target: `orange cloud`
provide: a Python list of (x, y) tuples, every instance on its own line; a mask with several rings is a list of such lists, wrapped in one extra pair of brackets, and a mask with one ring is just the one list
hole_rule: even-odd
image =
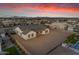
[(30, 8), (43, 11), (51, 11), (64, 12), (79, 12), (79, 8), (69, 7), (71, 8), (68, 7), (64, 8), (66, 7), (62, 7), (52, 6), (54, 5), (50, 6), (46, 6), (40, 5), (42, 6), (37, 6), (33, 7), (35, 6), (31, 7), (33, 6), (29, 7)]
[[(40, 3), (41, 4), (37, 3), (32, 4), (34, 3), (30, 4), (32, 3), (29, 3), (25, 4), (4, 4), (4, 6), (0, 6), (0, 8), (10, 8), (8, 9), (12, 8), (13, 10), (13, 11), (17, 12), (21, 12), (25, 9), (29, 9), (27, 8), (40, 11), (46, 11), (53, 12), (51, 11), (55, 12), (53, 11), (58, 12), (79, 12), (79, 7), (73, 7), (73, 5), (74, 4), (68, 4), (65, 8), (64, 6), (62, 7), (61, 5), (61, 7), (56, 4), (58, 3), (50, 3), (44, 4), (44, 3), (42, 4)], [(72, 6), (72, 7), (66, 7), (68, 6)]]

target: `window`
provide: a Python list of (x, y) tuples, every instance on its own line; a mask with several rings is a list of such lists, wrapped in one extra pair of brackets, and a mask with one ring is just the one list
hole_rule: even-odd
[(46, 30), (45, 33), (48, 33), (48, 30)]
[(32, 34), (32, 38), (34, 36), (33, 32)]
[(42, 33), (42, 31), (39, 32)]
[(29, 39), (30, 38), (30, 34), (28, 34)]

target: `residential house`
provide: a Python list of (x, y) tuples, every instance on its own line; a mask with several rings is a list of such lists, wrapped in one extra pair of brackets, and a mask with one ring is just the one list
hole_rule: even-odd
[(65, 29), (65, 28), (67, 24), (63, 22), (64, 23), (57, 22), (53, 22), (55, 23), (51, 23), (50, 27), (53, 29)]
[(19, 26), (15, 28), (15, 32), (24, 39), (25, 39), (25, 40), (34, 38), (40, 35), (48, 34), (49, 32), (49, 28), (46, 27), (48, 26), (35, 24), (29, 24), (31, 25), (23, 26)]
[(74, 23), (74, 25), (70, 24), (67, 24), (68, 28), (67, 30), (71, 32), (73, 32), (76, 26)]
[(2, 21), (2, 24), (5, 26), (13, 26), (14, 25), (14, 21), (10, 20), (6, 20)]
[(79, 33), (79, 25), (76, 25), (73, 30), (75, 32)]
[(29, 39), (36, 37), (36, 32), (24, 27), (20, 26), (15, 28), (15, 32), (24, 39), (26, 40)]
[(3, 39), (1, 35), (0, 36), (0, 55), (3, 55), (7, 53), (8, 52), (4, 52), (2, 48), (3, 48)]
[(43, 35), (48, 34), (50, 30), (49, 29), (46, 25), (38, 24), (32, 24), (27, 26), (29, 26), (29, 28), (32, 28), (30, 29), (34, 31), (38, 34), (36, 35)]

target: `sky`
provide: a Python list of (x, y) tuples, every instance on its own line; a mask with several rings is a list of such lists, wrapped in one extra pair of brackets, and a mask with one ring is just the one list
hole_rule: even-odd
[(14, 16), (21, 16), (34, 17), (79, 17), (79, 3), (0, 3), (0, 17)]

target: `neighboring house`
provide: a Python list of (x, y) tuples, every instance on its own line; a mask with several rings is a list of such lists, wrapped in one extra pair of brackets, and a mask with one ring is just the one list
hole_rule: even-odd
[(14, 24), (14, 21), (12, 20), (6, 20), (2, 21), (2, 24), (5, 26), (10, 26)]
[(69, 23), (76, 23), (76, 21), (71, 19), (71, 20), (66, 21)]
[(32, 24), (25, 26), (19, 26), (15, 28), (15, 32), (24, 39), (25, 39), (25, 40), (34, 38), (38, 36), (38, 35), (42, 35), (50, 33), (49, 32), (49, 28), (48, 28), (44, 25)]
[(0, 35), (0, 55), (6, 54), (5, 53), (2, 49), (2, 37)]
[(73, 32), (75, 27), (77, 26), (75, 25), (67, 24), (68, 28), (67, 30), (71, 32)]
[(5, 30), (4, 29), (0, 29), (0, 36), (2, 39), (2, 45), (5, 46), (6, 46), (8, 40), (6, 39), (10, 39), (6, 34)]
[(68, 31), (73, 32), (73, 27), (68, 27)]
[(67, 24), (65, 23), (55, 22), (50, 25), (52, 28), (52, 29), (56, 28), (57, 29), (65, 29), (65, 28)]
[(79, 33), (79, 25), (76, 25), (73, 30), (75, 32)]
[(0, 55), (4, 55), (8, 52), (4, 52), (2, 48), (3, 46), (3, 39), (1, 35), (0, 36)]
[(78, 25), (79, 27), (79, 22), (75, 25), (77, 26)]
[(6, 33), (4, 29), (2, 29), (4, 28), (0, 29), (0, 35), (1, 37), (5, 37), (5, 33)]

